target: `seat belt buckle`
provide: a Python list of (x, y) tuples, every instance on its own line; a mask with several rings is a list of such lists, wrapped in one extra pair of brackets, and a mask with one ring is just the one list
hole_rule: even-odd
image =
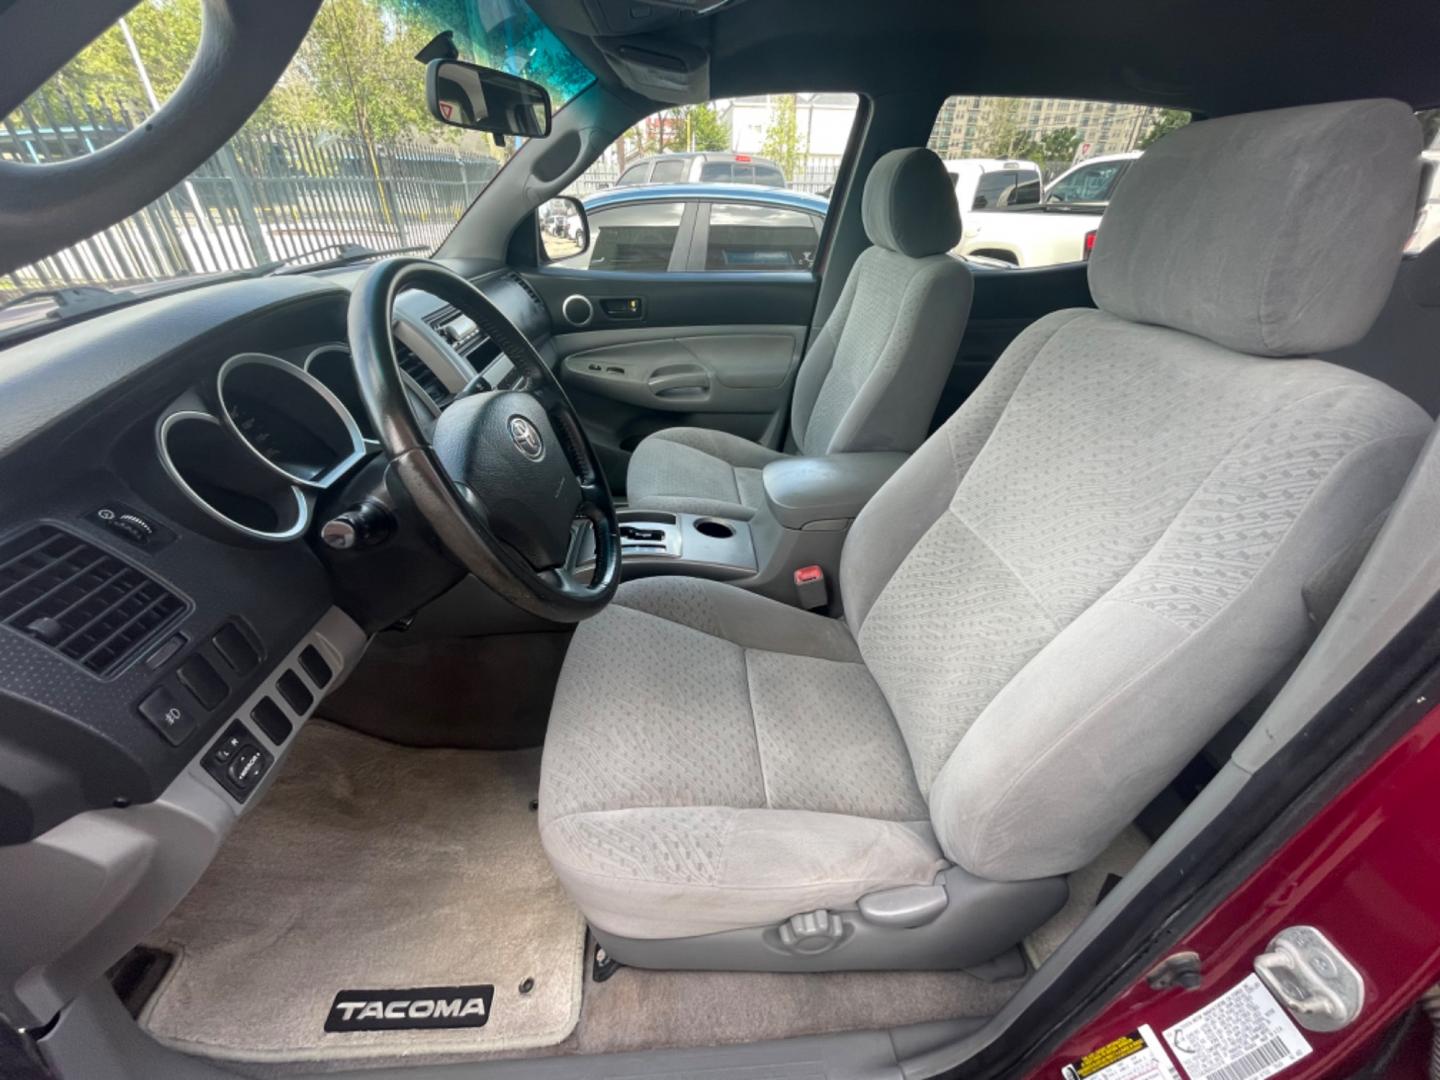
[(828, 606), (828, 588), (823, 570), (819, 565), (813, 564), (795, 570), (793, 576), (799, 606), (806, 610), (816, 610)]

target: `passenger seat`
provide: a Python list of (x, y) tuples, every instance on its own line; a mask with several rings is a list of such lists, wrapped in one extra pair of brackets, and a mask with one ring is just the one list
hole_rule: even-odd
[[(938, 156), (926, 148), (904, 148), (887, 153), (876, 162), (866, 182), (862, 203), (863, 225), (872, 244), (854, 264), (838, 303), (801, 362), (791, 407), (791, 452), (811, 457), (863, 451), (914, 451), (926, 438), (941, 389), (956, 357), (970, 308), (973, 286), (969, 269), (947, 252), (960, 242), (961, 222), (951, 179)], [(671, 428), (652, 434), (637, 446), (628, 468), (627, 497), (633, 507), (749, 520), (765, 503), (760, 470), (787, 454), (725, 432), (698, 428)]]

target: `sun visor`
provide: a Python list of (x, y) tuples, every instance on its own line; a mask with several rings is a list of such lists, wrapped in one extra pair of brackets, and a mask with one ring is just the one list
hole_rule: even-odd
[(653, 100), (677, 104), (702, 103), (710, 99), (709, 54), (702, 47), (646, 35), (633, 35), (624, 37), (598, 38), (594, 40), (609, 64), (626, 87)]

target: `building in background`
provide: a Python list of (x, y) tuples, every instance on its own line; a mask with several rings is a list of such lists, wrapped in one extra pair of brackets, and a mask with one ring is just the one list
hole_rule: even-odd
[[(858, 102), (855, 95), (846, 93), (796, 94), (796, 125), (799, 149), (804, 156), (842, 158), (850, 135)], [(772, 116), (772, 98), (780, 95), (756, 95), (720, 102), (720, 120), (730, 128), (732, 150), (742, 153), (760, 153)]]
[(928, 144), (943, 158), (1010, 156), (995, 152), (997, 141), (1003, 143), (1008, 136), (1027, 137), (1037, 142), (1049, 133), (1069, 128), (1079, 133), (1077, 158), (1133, 150), (1160, 114), (1160, 109), (1138, 105), (1069, 99), (957, 96), (948, 98), (942, 106)]

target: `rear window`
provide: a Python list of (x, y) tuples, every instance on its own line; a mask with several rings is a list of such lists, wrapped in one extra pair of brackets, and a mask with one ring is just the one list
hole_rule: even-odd
[(701, 182), (731, 182), (733, 175), (733, 170), (731, 162), (705, 162), (702, 166), (700, 177)]
[(1023, 196), (1028, 194), (1030, 203), (1038, 201), (1039, 173), (1032, 169), (1022, 170), (999, 170), (985, 173), (979, 180), (971, 209), (997, 208), (1022, 204), (1025, 200)]
[(688, 159), (672, 159), (656, 162), (651, 175), (651, 180), (656, 183), (677, 182), (684, 180)]
[[(956, 96), (944, 100), (927, 141), (954, 177), (961, 214), (970, 214), (955, 254), (989, 258), (1025, 267), (1081, 262), (1085, 257), (1085, 233), (1096, 226), (1094, 218), (1088, 227), (1081, 218), (1101, 212), (1132, 158), (1161, 136), (1191, 121), (1188, 112), (1126, 103), (1075, 99)], [(1043, 213), (1006, 214), (995, 211), (1060, 203), (1094, 203), (1102, 205), (1080, 211), (1081, 216)], [(1088, 159), (1128, 154), (1119, 161), (1090, 163)]]

